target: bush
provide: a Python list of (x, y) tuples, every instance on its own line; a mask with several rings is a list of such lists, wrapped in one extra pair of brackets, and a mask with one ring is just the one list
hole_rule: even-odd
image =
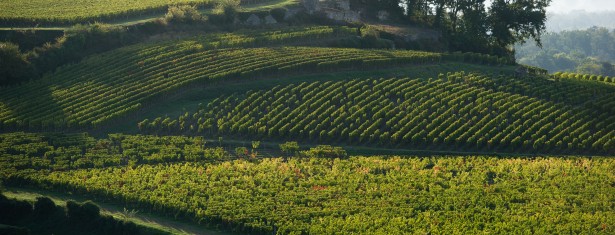
[(269, 13), (270, 13), (273, 18), (277, 21), (280, 22), (284, 21), (285, 16), (287, 11), (287, 9), (283, 8), (275, 8), (271, 9)]
[(210, 19), (213, 23), (224, 24), (229, 24), (234, 22), (238, 14), (240, 4), (240, 0), (220, 0), (214, 9), (214, 15), (211, 16)]
[(236, 148), (235, 149), (236, 155), (239, 157), (244, 157), (248, 156), (249, 152), (247, 148), (245, 147), (238, 147)]
[(302, 151), (301, 150), (300, 155), (306, 157), (327, 158), (343, 158), (347, 157), (347, 153), (346, 152), (343, 148), (339, 147), (333, 147), (329, 145), (319, 145), (306, 151)]
[(288, 154), (292, 154), (296, 153), (299, 149), (300, 148), (297, 142), (288, 142), (284, 143), (279, 145), (279, 146), (282, 152)]
[(167, 22), (190, 23), (197, 22), (203, 20), (203, 17), (198, 10), (196, 6), (186, 5), (182, 5), (180, 6), (170, 6), (166, 15), (165, 14), (165, 19)]
[(100, 218), (100, 209), (97, 205), (90, 201), (87, 201), (81, 204), (71, 200), (66, 203), (67, 212), (67, 216), (71, 219), (81, 221), (89, 221), (94, 220)]
[(34, 204), (34, 212), (39, 215), (47, 215), (51, 214), (56, 210), (56, 206), (55, 204), (50, 198), (46, 197), (38, 197), (35, 199), (37, 199), (35, 203)]
[(4, 195), (0, 195), (0, 221), (3, 223), (10, 223), (21, 219), (27, 216), (31, 215), (33, 209), (31, 203), (26, 201), (12, 200), (7, 199)]
[(0, 224), (0, 234), (22, 235), (25, 235), (30, 234), (29, 230), (26, 228), (19, 227), (2, 224)]
[(12, 43), (4, 42), (0, 42), (0, 86), (4, 86), (9, 85), (18, 84), (29, 80), (33, 74), (32, 68), (30, 64), (25, 55), (21, 53), (18, 45)]

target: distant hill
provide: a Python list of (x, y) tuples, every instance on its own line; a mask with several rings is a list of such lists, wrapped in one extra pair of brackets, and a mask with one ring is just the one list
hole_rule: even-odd
[(537, 47), (532, 41), (525, 44), (516, 46), (516, 58), (519, 63), (545, 68), (551, 72), (563, 71), (596, 74), (611, 76), (615, 76), (615, 44), (615, 30), (605, 28), (594, 27), (584, 30), (574, 30), (558, 32), (553, 32), (546, 34), (542, 37), (543, 48)]
[(599, 27), (603, 27), (613, 29), (615, 28), (615, 11), (594, 12), (580, 11), (573, 11), (573, 12), (562, 14), (549, 14), (548, 19), (546, 24), (548, 32), (558, 32), (566, 30), (573, 30), (586, 29), (595, 26)]

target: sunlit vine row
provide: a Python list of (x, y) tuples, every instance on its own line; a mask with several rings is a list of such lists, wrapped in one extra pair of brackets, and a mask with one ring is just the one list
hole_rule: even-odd
[(198, 133), (212, 136), (221, 135), (270, 139), (293, 139), (317, 142), (402, 147), (432, 147), (455, 149), (463, 148), (471, 150), (497, 150), (519, 152), (613, 153), (615, 149), (615, 90), (604, 87), (581, 86), (574, 83), (558, 82), (535, 78), (516, 78), (457, 73), (450, 73), (435, 79), (392, 78), (388, 79), (360, 79), (332, 82), (306, 82), (220, 97), (205, 105), (193, 113), (186, 113), (175, 120), (169, 117), (141, 121), (138, 126), (143, 132), (164, 133)]

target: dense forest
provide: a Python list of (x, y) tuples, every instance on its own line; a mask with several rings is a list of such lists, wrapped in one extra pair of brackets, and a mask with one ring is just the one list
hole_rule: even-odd
[(593, 27), (586, 30), (578, 30), (564, 31), (557, 33), (547, 33), (542, 38), (542, 49), (531, 43), (516, 46), (517, 59), (519, 63), (545, 68), (551, 72), (562, 71), (574, 72), (590, 74), (598, 74), (606, 76), (615, 76), (615, 35), (615, 30), (610, 30), (606, 28)]

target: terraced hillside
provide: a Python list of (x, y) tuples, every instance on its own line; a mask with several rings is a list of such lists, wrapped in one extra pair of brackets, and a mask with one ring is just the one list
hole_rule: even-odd
[(218, 80), (233, 79), (253, 79), (257, 77), (359, 68), (382, 68), (440, 62), (469, 60), (479, 63), (505, 63), (496, 57), (480, 55), (445, 55), (427, 52), (396, 50), (367, 50), (343, 48), (287, 47), (236, 48), (285, 43), (302, 43), (308, 40), (317, 41), (351, 35), (355, 31), (347, 28), (316, 27), (247, 34), (227, 34), (201, 37), (186, 40), (134, 45), (90, 57), (77, 64), (63, 67), (51, 75), (39, 80), (19, 86), (0, 89), (0, 123), (4, 129), (12, 130), (22, 128), (38, 130), (50, 130), (61, 128), (75, 128), (94, 127), (137, 110), (154, 98), (196, 85), (209, 84)]
[(529, 232), (542, 234), (581, 233), (610, 234), (614, 232), (615, 180), (615, 160), (611, 158), (500, 158), (485, 156), (464, 157), (440, 156), (423, 158), (413, 157), (352, 157), (344, 159), (290, 157), (282, 158), (227, 160), (235, 157), (223, 151), (216, 150), (217, 155), (212, 155), (209, 147), (202, 146), (202, 138), (111, 135), (108, 139), (95, 139), (82, 135), (53, 135), (13, 133), (0, 135), (0, 179), (8, 185), (28, 185), (46, 187), (64, 192), (70, 191), (138, 206), (139, 210), (154, 210), (179, 218), (189, 219), (214, 226), (251, 234), (352, 233), (386, 234), (405, 233), (491, 233), (504, 234)]

